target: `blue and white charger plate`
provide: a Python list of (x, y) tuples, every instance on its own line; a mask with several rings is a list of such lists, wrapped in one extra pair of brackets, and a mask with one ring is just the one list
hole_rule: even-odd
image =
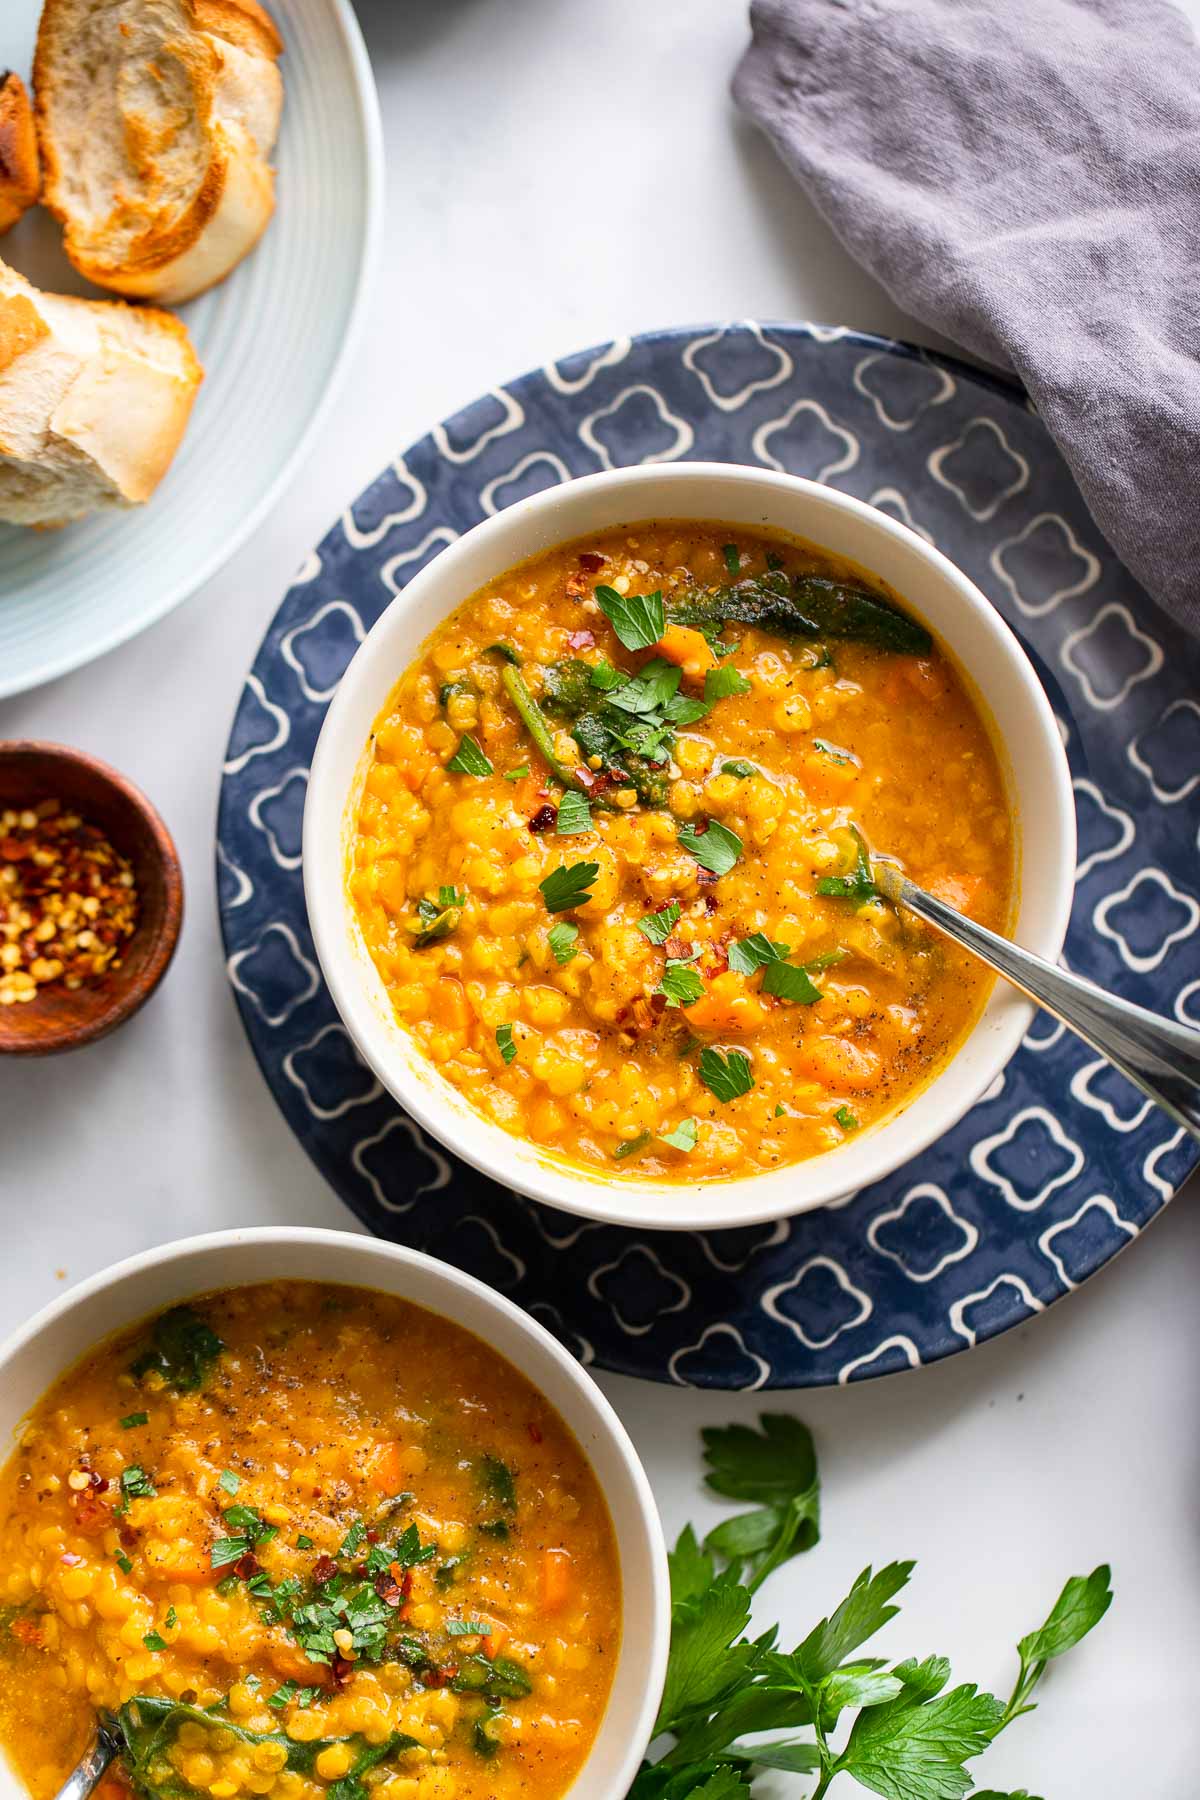
[(920, 1365), (980, 1342), (1045, 1310), (1126, 1246), (1166, 1203), (1200, 1156), (1194, 1142), (1043, 1013), (1005, 1072), (955, 1131), (896, 1175), (819, 1212), (773, 1225), (720, 1233), (654, 1233), (590, 1224), (529, 1202), (450, 1157), (406, 1117), (357, 1058), (324, 987), (308, 931), (300, 873), (301, 818), (309, 764), (326, 707), (356, 646), (402, 585), (460, 533), (522, 496), (599, 468), (687, 458), (757, 463), (818, 479), (886, 510), (945, 551), (988, 594), (1029, 646), (1052, 698), (1071, 760), (1079, 822), (1079, 866), (1065, 960), (1108, 988), (1200, 1026), (1200, 656), (1195, 645), (1154, 609), (1099, 536), (1057, 451), (1020, 392), (941, 357), (837, 327), (740, 324), (624, 339), (531, 372), (441, 423), (371, 484), (307, 560), (267, 632), (240, 700), (225, 761), (217, 846), (219, 895), (230, 982), (262, 1071), (294, 1132), (338, 1193), (373, 1231), (447, 1259), (499, 1288), (557, 1333), (583, 1361), (639, 1377), (734, 1390), (844, 1382)]

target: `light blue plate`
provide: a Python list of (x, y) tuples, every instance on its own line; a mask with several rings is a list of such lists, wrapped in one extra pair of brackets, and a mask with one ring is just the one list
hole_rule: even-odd
[(325, 710), (354, 649), (399, 588), (444, 546), (483, 517), (535, 490), (596, 469), (676, 458), (756, 462), (822, 480), (887, 511), (935, 542), (987, 593), (1025, 641), (1051, 697), (1070, 757), (1080, 827), (1076, 898), (1065, 951), (1071, 966), (1126, 996), (1200, 1025), (1200, 651), (1151, 605), (1099, 536), (1055, 447), (1019, 391), (910, 347), (824, 326), (731, 327), (665, 332), (613, 344), (531, 372), (440, 424), (370, 485), (308, 559), (268, 630), (241, 698), (227, 754), (218, 828), (218, 884), (230, 980), (264, 1075), (299, 1139), (342, 1197), (375, 1232), (441, 1256), (495, 1285), (558, 1333), (583, 1360), (634, 1375), (721, 1388), (794, 1387), (887, 1374), (965, 1349), (1044, 1310), (1129, 1244), (1197, 1162), (1196, 1143), (1043, 1013), (1004, 1073), (963, 1121), (910, 1166), (835, 1206), (773, 1225), (721, 1233), (645, 1233), (589, 1223), (526, 1201), (448, 1156), (416, 1128), (357, 1058), (321, 979), (307, 925), (300, 871), (300, 826), (309, 764)]
[[(207, 372), (183, 444), (164, 482), (147, 507), (43, 533), (0, 525), (0, 696), (18, 692), (86, 663), (158, 620), (206, 581), (244, 541), (277, 497), (308, 446), (355, 335), (378, 231), (383, 151), (373, 79), (349, 0), (268, 0), (285, 41), (283, 122), (274, 160), (278, 170), (277, 212), (258, 247), (223, 284), (180, 309)], [(58, 228), (48, 214), (36, 208), (0, 243), (0, 256), (44, 288), (99, 296), (74, 273), (61, 251)], [(0, 68), (12, 67), (28, 79), (41, 0), (5, 0), (0, 7)]]

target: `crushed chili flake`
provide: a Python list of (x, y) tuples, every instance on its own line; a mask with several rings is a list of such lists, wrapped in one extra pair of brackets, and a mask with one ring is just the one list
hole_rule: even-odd
[(312, 1570), (313, 1580), (319, 1585), (328, 1582), (337, 1572), (337, 1564), (328, 1554), (322, 1554), (318, 1558)]
[(663, 947), (667, 957), (674, 960), (685, 960), (690, 957), (692, 948), (691, 944), (676, 935), (671, 935), (664, 942)]
[(603, 568), (607, 559), (603, 554), (593, 551), (584, 551), (579, 554), (578, 561), (581, 568), (590, 573), (597, 573)]
[(234, 1571), (241, 1579), (249, 1579), (260, 1572), (260, 1565), (256, 1556), (251, 1552), (247, 1552), (235, 1562), (233, 1566)]
[(121, 966), (121, 947), (132, 936), (138, 918), (138, 897), (132, 870), (101, 831), (52, 798), (29, 809), (0, 811), (0, 1006), (33, 1001), (39, 987), (57, 981), (73, 990)]
[(41, 1648), (43, 1643), (42, 1631), (33, 1619), (18, 1616), (11, 1622), (10, 1631), (21, 1643), (31, 1648)]
[(557, 817), (557, 811), (552, 805), (547, 804), (538, 809), (528, 822), (528, 829), (534, 834), (541, 834), (548, 830), (555, 824)]
[(527, 1429), (529, 1437), (534, 1444), (541, 1444), (543, 1441), (543, 1434), (539, 1426), (535, 1423), (531, 1421), (527, 1423)]

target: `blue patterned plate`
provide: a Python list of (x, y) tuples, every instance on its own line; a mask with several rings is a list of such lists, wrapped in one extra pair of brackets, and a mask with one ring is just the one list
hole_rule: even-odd
[(1018, 1055), (971, 1113), (934, 1148), (890, 1178), (814, 1215), (737, 1232), (648, 1234), (581, 1221), (527, 1201), (449, 1157), (406, 1117), (356, 1057), (323, 985), (308, 932), (300, 874), (300, 828), (308, 768), (325, 709), (356, 646), (401, 586), (446, 544), (485, 516), (542, 487), (599, 469), (687, 457), (757, 463), (826, 481), (893, 514), (944, 550), (992, 598), (1026, 643), (1050, 692), (1071, 759), (1080, 825), (1076, 901), (1065, 953), (1070, 965), (1118, 992), (1200, 1025), (1200, 653), (1151, 605), (1099, 536), (1060, 457), (1021, 393), (942, 357), (835, 327), (735, 325), (625, 339), (532, 372), (440, 424), (367, 488), (304, 565), (265, 637), (238, 706), (225, 763), (217, 846), (220, 905), (230, 978), (255, 1055), (294, 1132), (340, 1195), (374, 1231), (438, 1255), (496, 1285), (555, 1331), (585, 1361), (636, 1376), (719, 1388), (797, 1387), (881, 1375), (967, 1348), (1030, 1317), (1078, 1285), (1140, 1232), (1197, 1162), (1197, 1146), (1090, 1052), (1040, 1014)]

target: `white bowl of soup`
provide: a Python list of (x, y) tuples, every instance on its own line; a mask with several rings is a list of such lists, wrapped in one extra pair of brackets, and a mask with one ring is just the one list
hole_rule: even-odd
[(360, 1053), (399, 1102), (459, 1156), (529, 1196), (594, 1219), (652, 1228), (734, 1227), (814, 1209), (884, 1177), (945, 1133), (995, 1080), (1028, 1028), (1031, 1006), (874, 890), (871, 859), (885, 856), (965, 912), (1053, 961), (1070, 917), (1076, 831), (1068, 766), (1051, 706), (1020, 644), (982, 593), (938, 551), (889, 516), (830, 488), (754, 468), (679, 463), (589, 476), (525, 499), (468, 532), (409, 582), (360, 646), (329, 709), (314, 759), (304, 821), (303, 866), (310, 923), (329, 990)]
[(191, 1239), (121, 1262), (50, 1305), (0, 1351), (0, 1795), (50, 1800), (85, 1746), (98, 1706), (118, 1714), (126, 1733), (128, 1772), (146, 1788), (210, 1796), (318, 1800), (331, 1789), (399, 1800), (446, 1794), (473, 1800), (623, 1800), (650, 1737), (665, 1672), (670, 1608), (664, 1541), (645, 1473), (616, 1415), (585, 1372), (539, 1325), (477, 1281), (416, 1252), (338, 1232), (259, 1228)]

